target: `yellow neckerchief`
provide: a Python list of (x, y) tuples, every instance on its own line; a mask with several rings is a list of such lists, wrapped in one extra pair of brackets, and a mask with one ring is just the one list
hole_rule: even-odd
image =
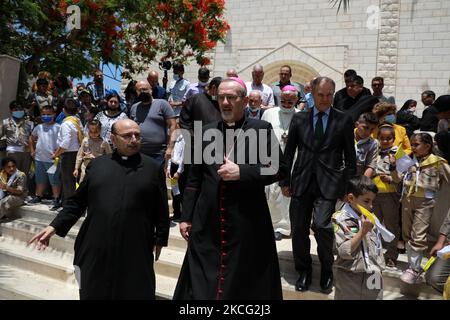
[(81, 123), (80, 119), (74, 116), (69, 116), (65, 118), (64, 118), (63, 122), (67, 122), (65, 121), (71, 122), (75, 126), (77, 130), (77, 134), (80, 145), (84, 138), (84, 134), (82, 129), (81, 128)]
[(2, 183), (7, 184), (8, 180), (8, 176), (6, 172), (3, 169), (0, 173), (0, 178), (1, 182), (4, 182)]
[(433, 154), (430, 154), (426, 159), (421, 161), (419, 165), (420, 167), (420, 168), (433, 165), (439, 164), (442, 162), (447, 163), (447, 161), (445, 159)]
[(417, 171), (418, 169), (420, 173), (420, 169), (425, 167), (434, 166), (439, 166), (441, 162), (448, 163), (445, 159), (440, 157), (433, 154), (430, 154), (423, 160), (419, 162), (419, 168), (412, 167), (411, 170), (411, 183), (408, 190), (407, 196), (409, 197), (414, 193), (416, 189), (417, 175), (418, 175)]

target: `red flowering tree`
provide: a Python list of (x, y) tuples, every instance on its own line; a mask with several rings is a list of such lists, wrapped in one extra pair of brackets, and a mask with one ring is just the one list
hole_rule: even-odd
[[(125, 66), (131, 73), (142, 72), (147, 65), (159, 57), (172, 60), (177, 59), (183, 61), (194, 57), (199, 64), (204, 65), (209, 63), (206, 53), (215, 47), (219, 41), (224, 41), (229, 26), (224, 18), (224, 0), (172, 0), (168, 1), (148, 0), (29, 0), (25, 1), (0, 1), (0, 54), (9, 54), (23, 59), (27, 73), (35, 75), (41, 70), (46, 70), (54, 74), (58, 72), (78, 78), (92, 73), (101, 62)], [(70, 11), (72, 5), (76, 5), (79, 10), (80, 28), (67, 29), (67, 21), (74, 18), (76, 12)]]
[(168, 60), (178, 59), (182, 61), (195, 57), (198, 64), (205, 65), (211, 63), (204, 53), (216, 47), (218, 41), (224, 41), (229, 25), (223, 17), (225, 0), (173, 0), (170, 1), (148, 1), (146, 14), (139, 15), (126, 34), (125, 41), (126, 55), (134, 57), (124, 64), (125, 68), (139, 72), (143, 71), (148, 62), (154, 60), (158, 53), (164, 53), (162, 60)]

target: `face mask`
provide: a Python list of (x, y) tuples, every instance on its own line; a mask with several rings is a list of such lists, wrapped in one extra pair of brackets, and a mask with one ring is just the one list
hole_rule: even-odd
[(25, 113), (24, 111), (13, 111), (12, 114), (13, 117), (17, 119), (20, 119), (24, 117)]
[(282, 106), (280, 106), (280, 110), (281, 112), (286, 114), (295, 112), (295, 107), (290, 108), (286, 108)]
[(41, 118), (43, 122), (44, 123), (48, 123), (52, 122), (53, 118), (53, 116), (49, 115), (42, 115)]
[(217, 101), (217, 96), (213, 95), (215, 96), (211, 96), (211, 100), (213, 101)]
[(181, 79), (181, 78), (178, 74), (174, 74), (173, 77), (174, 80), (177, 81)]
[(198, 84), (201, 86), (205, 87), (208, 83), (209, 82), (200, 82), (199, 80)]
[(138, 97), (140, 101), (146, 103), (150, 101), (151, 100), (151, 96), (150, 93), (146, 92), (141, 92)]
[(384, 120), (389, 123), (392, 124), (394, 124), (396, 121), (396, 116), (393, 114), (385, 116)]

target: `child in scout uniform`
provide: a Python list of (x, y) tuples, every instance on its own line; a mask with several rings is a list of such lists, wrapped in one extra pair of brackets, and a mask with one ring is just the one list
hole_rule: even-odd
[(414, 163), (404, 174), (399, 173), (395, 167), (395, 159), (391, 159), (392, 178), (396, 181), (403, 181), (402, 204), (403, 209), (402, 220), (403, 239), (407, 242), (406, 246), (408, 257), (409, 268), (401, 275), (401, 280), (409, 284), (417, 283), (420, 279), (422, 270), (421, 265), (422, 259), (424, 254), (428, 248), (427, 233), (430, 223), (431, 216), (435, 205), (435, 201), (440, 201), (434, 197), (441, 187), (443, 183), (449, 183), (450, 179), (450, 169), (446, 160), (438, 156), (434, 155), (432, 150), (433, 142), (431, 135), (424, 133), (417, 133), (411, 137), (413, 153), (411, 157)]
[(28, 192), (26, 184), (26, 175), (17, 169), (16, 160), (9, 157), (2, 158), (1, 165), (2, 169), (0, 172), (0, 219), (10, 218), (14, 211), (14, 210), (24, 204), (24, 201), (27, 196)]
[(370, 178), (374, 175), (375, 168), (376, 168), (378, 152), (378, 142), (370, 136), (371, 134), (378, 124), (378, 119), (374, 113), (364, 113), (359, 118), (355, 125), (354, 135), (355, 137), (356, 162), (357, 166), (357, 171), (356, 176), (364, 175)]
[(386, 245), (385, 260), (386, 266), (392, 268), (396, 267), (398, 255), (397, 243), (400, 235), (400, 196), (397, 191), (398, 185), (391, 176), (390, 169), (390, 157), (395, 155), (398, 151), (398, 147), (394, 145), (395, 135), (395, 131), (392, 125), (388, 124), (383, 124), (378, 129), (378, 139), (380, 147), (374, 176), (373, 180), (379, 191), (374, 202), (374, 212), (379, 220), (383, 222), (387, 229), (395, 235), (395, 239)]
[(394, 236), (382, 226), (380, 222), (370, 211), (378, 189), (371, 179), (365, 176), (351, 179), (348, 186), (346, 202), (342, 209), (333, 214), (332, 218), (338, 255), (335, 264), (335, 300), (367, 300), (382, 299), (383, 290), (382, 272), (385, 266), (382, 250), (381, 236), (387, 241), (393, 240)]

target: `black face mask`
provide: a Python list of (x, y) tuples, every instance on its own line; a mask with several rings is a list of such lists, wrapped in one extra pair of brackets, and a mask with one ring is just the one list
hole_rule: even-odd
[(141, 92), (138, 97), (139, 101), (143, 102), (145, 103), (150, 102), (151, 98), (151, 97), (150, 93), (146, 92)]

